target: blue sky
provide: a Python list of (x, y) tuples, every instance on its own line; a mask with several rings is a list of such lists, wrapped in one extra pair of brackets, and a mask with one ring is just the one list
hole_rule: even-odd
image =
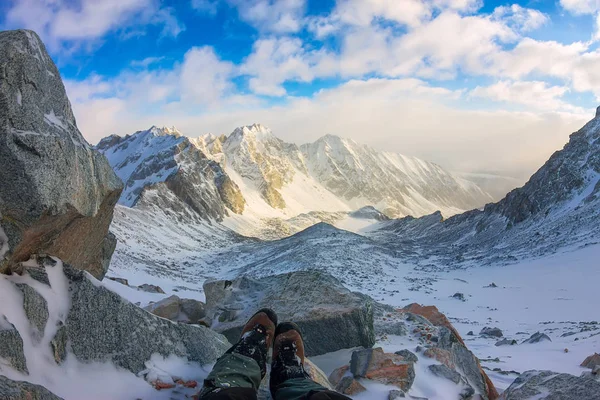
[(567, 140), (569, 134), (592, 117), (600, 95), (600, 62), (598, 21), (600, 2), (593, 0), (527, 0), (521, 1), (433, 0), (1, 0), (0, 25), (3, 29), (29, 28), (39, 33), (61, 72), (81, 130), (92, 144), (110, 133), (125, 134), (154, 125), (176, 125), (185, 135), (196, 136), (207, 132), (228, 133), (238, 125), (262, 122), (285, 140), (303, 144), (329, 132), (380, 148), (426, 158), (454, 170), (498, 172), (522, 177), (530, 173)]

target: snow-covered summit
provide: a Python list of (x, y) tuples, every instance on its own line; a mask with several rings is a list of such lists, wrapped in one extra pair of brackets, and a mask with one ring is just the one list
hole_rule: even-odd
[(388, 215), (394, 217), (409, 215), (419, 216), (440, 210), (446, 215), (452, 215), (460, 211), (479, 207), (493, 199), (473, 183), (453, 175), (438, 165), (415, 158), (398, 154), (378, 151), (368, 146), (359, 144), (352, 140), (342, 138), (332, 135), (326, 135), (314, 142), (300, 147), (307, 165), (309, 174), (334, 193), (356, 208), (368, 205), (373, 205)]
[[(220, 220), (227, 214), (226, 207), (235, 212), (241, 212), (244, 202), (238, 188), (227, 176), (218, 163), (206, 157), (205, 153), (175, 128), (158, 128), (154, 126), (149, 129), (122, 137), (112, 135), (100, 141), (96, 148), (106, 156), (110, 164), (125, 186), (119, 202), (128, 207), (136, 205), (144, 191), (159, 185), (166, 186), (167, 190), (159, 191), (159, 193), (170, 193), (193, 209), (200, 217)], [(171, 201), (166, 203), (175, 205)]]
[[(218, 178), (233, 183), (232, 192), (226, 194), (230, 202), (225, 206), (238, 214), (246, 211), (243, 218), (257, 220), (275, 218), (286, 220), (295, 216), (312, 212), (347, 212), (367, 206), (374, 206), (390, 217), (399, 217), (407, 215), (419, 216), (440, 210), (447, 216), (466, 210), (482, 206), (493, 199), (475, 184), (451, 174), (439, 166), (422, 160), (397, 154), (381, 152), (352, 140), (332, 135), (325, 135), (313, 143), (300, 146), (283, 141), (263, 124), (240, 126), (228, 135), (205, 134), (196, 138), (187, 138), (174, 128), (159, 128), (155, 126), (122, 138), (110, 136), (102, 140), (97, 146), (107, 157), (127, 187), (120, 203), (133, 207), (144, 188), (160, 182), (167, 182), (180, 175), (181, 165), (194, 162), (180, 154), (192, 151), (200, 164), (208, 163), (218, 170)], [(199, 185), (193, 190), (203, 190)], [(240, 224), (237, 220), (231, 227)]]

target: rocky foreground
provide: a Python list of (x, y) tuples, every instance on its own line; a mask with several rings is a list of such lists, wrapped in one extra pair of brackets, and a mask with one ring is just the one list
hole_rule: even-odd
[[(335, 278), (321, 271), (304, 271), (255, 278), (243, 277), (226, 281), (205, 282), (206, 304), (191, 303), (185, 299), (173, 299), (145, 310), (119, 296), (99, 281), (104, 275), (114, 248), (114, 239), (108, 231), (114, 207), (122, 187), (103, 156), (90, 147), (77, 129), (59, 73), (37, 35), (30, 31), (0, 32), (0, 278), (0, 398), (13, 400), (106, 398), (183, 399), (193, 395), (217, 358), (230, 346), (248, 316), (264, 304), (274, 308), (284, 319), (296, 320), (305, 332), (308, 353), (314, 357), (349, 348), (348, 357), (328, 378), (316, 365), (309, 363), (310, 374), (322, 384), (356, 397), (378, 383), (388, 398), (417, 398), (411, 394), (426, 387), (432, 399), (497, 399), (499, 394), (476, 358), (445, 316), (435, 308), (413, 304), (401, 309), (380, 304), (364, 294), (351, 292)], [(600, 399), (597, 356), (583, 362), (591, 371), (581, 377), (547, 371), (526, 371), (501, 395), (505, 400), (536, 399)], [(373, 347), (377, 340), (392, 336), (404, 338), (411, 345), (392, 353)], [(267, 398), (269, 392), (261, 390), (260, 398)]]

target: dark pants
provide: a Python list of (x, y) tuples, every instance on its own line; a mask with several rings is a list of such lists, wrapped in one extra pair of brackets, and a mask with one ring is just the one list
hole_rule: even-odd
[[(200, 400), (257, 400), (257, 392), (262, 380), (259, 366), (254, 359), (235, 353), (227, 353), (218, 360), (213, 369), (206, 379), (200, 396)], [(346, 396), (329, 390), (308, 378), (296, 378), (286, 380), (275, 389), (273, 396), (275, 400), (350, 400)]]
[[(228, 389), (221, 389), (220, 391), (211, 393), (201, 398), (204, 400), (257, 400), (257, 394), (255, 390), (250, 388), (230, 388)], [(328, 390), (322, 390), (324, 391), (311, 392), (307, 393), (305, 397), (306, 400), (349, 400), (349, 398), (339, 393)]]

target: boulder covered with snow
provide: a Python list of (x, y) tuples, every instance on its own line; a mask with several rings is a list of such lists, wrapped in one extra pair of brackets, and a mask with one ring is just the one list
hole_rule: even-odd
[(532, 370), (522, 373), (503, 393), (501, 399), (506, 400), (552, 399), (561, 400), (600, 400), (600, 382), (595, 380), (584, 377), (579, 377), (564, 373), (558, 373), (550, 371), (540, 371)]
[(270, 307), (276, 311), (281, 321), (294, 321), (301, 327), (305, 341), (305, 349), (308, 356), (318, 355), (346, 348), (360, 347), (371, 347), (375, 341), (374, 333), (372, 300), (366, 296), (349, 291), (336, 279), (330, 275), (319, 271), (300, 271), (256, 279), (245, 276), (233, 280), (207, 281), (204, 285), (207, 315), (212, 321), (212, 328), (222, 333), (231, 341), (237, 341), (242, 328), (250, 316), (262, 307)]
[(114, 206), (120, 196), (122, 184), (111, 168), (104, 156), (91, 148), (78, 129), (59, 72), (38, 36), (32, 30), (0, 31), (0, 170), (0, 272), (13, 271), (20, 262), (28, 260), (32, 254), (51, 254), (99, 278), (104, 276), (117, 240), (108, 231), (112, 218)]
[[(12, 349), (13, 357), (4, 359), (8, 361), (12, 369), (25, 370), (34, 378), (61, 372), (61, 366), (67, 362), (72, 368), (74, 362), (88, 363), (106, 363), (137, 374), (148, 369), (148, 364), (155, 356), (174, 357), (203, 365), (212, 363), (229, 348), (230, 344), (225, 337), (205, 327), (176, 323), (155, 316), (134, 305), (108, 289), (86, 272), (78, 270), (50, 257), (27, 262), (22, 275), (0, 275), (0, 318), (6, 331), (15, 337), (12, 342), (21, 344)], [(13, 354), (20, 349), (24, 353), (20, 356)]]

